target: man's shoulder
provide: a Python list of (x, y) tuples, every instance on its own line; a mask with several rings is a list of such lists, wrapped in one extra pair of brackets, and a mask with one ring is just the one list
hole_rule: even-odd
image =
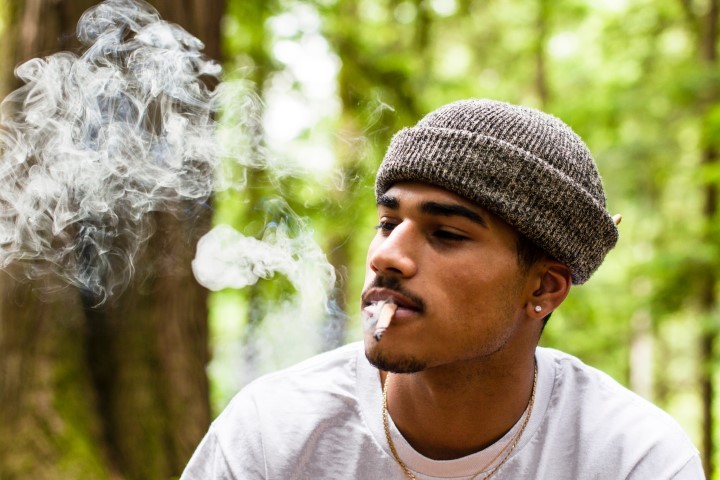
[(667, 413), (644, 398), (633, 392), (605, 373), (586, 364), (574, 356), (553, 349), (539, 348), (538, 355), (554, 365), (553, 390), (548, 413), (555, 434), (564, 435), (571, 433), (577, 443), (577, 448), (582, 451), (586, 447), (596, 455), (601, 454), (607, 458), (642, 466), (655, 464), (678, 463), (670, 466), (670, 470), (681, 467), (691, 458), (697, 455), (696, 449), (678, 422)]
[[(197, 464), (209, 463), (227, 473), (227, 478), (340, 478), (343, 473), (348, 478), (360, 478), (358, 474), (367, 464), (380, 471), (373, 463), (381, 450), (366, 423), (359, 394), (363, 389), (358, 384), (372, 372), (368, 362), (364, 361), (364, 351), (361, 344), (355, 343), (317, 355), (288, 368), (260, 377), (239, 391), (212, 425), (204, 443), (203, 454), (198, 457)], [(192, 471), (202, 472), (200, 465)], [(362, 478), (382, 478), (373, 475)], [(380, 378), (374, 377), (378, 387)]]
[(269, 386), (286, 385), (291, 385), (295, 382), (305, 382), (315, 377), (327, 378), (334, 375), (344, 376), (349, 375), (354, 375), (356, 367), (356, 361), (362, 347), (362, 342), (354, 342), (313, 356), (289, 367), (262, 376), (249, 383), (243, 390), (260, 390)]
[(664, 411), (646, 399), (624, 386), (608, 374), (596, 368), (586, 364), (578, 358), (565, 352), (547, 348), (539, 348), (539, 354), (543, 355), (554, 363), (555, 367), (554, 395), (573, 403), (577, 409), (583, 411), (591, 407), (595, 414), (595, 419), (601, 413), (608, 415), (612, 415), (616, 418), (631, 415), (637, 420), (645, 417), (674, 429), (679, 427), (674, 419)]
[(253, 409), (269, 410), (280, 410), (284, 407), (293, 405), (295, 409), (302, 404), (311, 404), (315, 401), (321, 400), (326, 401), (334, 395), (354, 395), (356, 388), (357, 358), (362, 347), (360, 343), (353, 343), (314, 356), (287, 368), (257, 378), (241, 389), (232, 399), (225, 412), (227, 414), (239, 409), (245, 409), (252, 405)]
[(285, 442), (287, 438), (302, 439), (309, 438), (319, 425), (330, 421), (334, 424), (342, 425), (349, 422), (357, 421), (356, 395), (357, 389), (356, 377), (358, 356), (362, 353), (360, 344), (350, 344), (334, 350), (319, 354), (288, 368), (258, 378), (247, 385), (237, 393), (214, 422), (211, 429), (225, 451), (229, 451), (237, 446), (261, 437), (272, 444)]

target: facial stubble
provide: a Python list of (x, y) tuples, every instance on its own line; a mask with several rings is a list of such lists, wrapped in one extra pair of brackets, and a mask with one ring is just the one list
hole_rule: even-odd
[(427, 368), (427, 363), (415, 358), (411, 356), (407, 356), (400, 358), (391, 358), (384, 353), (380, 347), (376, 347), (366, 351), (366, 356), (369, 362), (380, 370), (398, 374), (402, 374), (417, 373), (423, 371)]

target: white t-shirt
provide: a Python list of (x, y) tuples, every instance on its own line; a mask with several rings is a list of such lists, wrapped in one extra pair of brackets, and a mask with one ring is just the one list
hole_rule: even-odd
[[(258, 379), (239, 392), (212, 425), (187, 466), (180, 480), (220, 479), (327, 480), (352, 479), (381, 480), (407, 478), (390, 453), (382, 423), (382, 396), (379, 372), (366, 360), (362, 343), (354, 343), (312, 358), (293, 367)], [(587, 480), (592, 479), (683, 480), (704, 478), (698, 452), (676, 422), (660, 409), (623, 387), (607, 375), (562, 352), (537, 347), (538, 378), (535, 404), (526, 428), (511, 455), (492, 478), (509, 479)], [(482, 451), (456, 460), (438, 461), (425, 457), (414, 450), (391, 422), (391, 433), (400, 457), (419, 480), (446, 479), (468, 480), (492, 460), (517, 430), (518, 424), (504, 438)]]

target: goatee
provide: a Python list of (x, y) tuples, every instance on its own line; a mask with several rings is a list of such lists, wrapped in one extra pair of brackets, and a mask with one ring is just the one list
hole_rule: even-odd
[(371, 364), (383, 371), (400, 374), (405, 374), (416, 373), (425, 370), (427, 366), (426, 362), (420, 360), (412, 357), (398, 358), (389, 358), (378, 349), (373, 349), (370, 351), (366, 350), (366, 357)]

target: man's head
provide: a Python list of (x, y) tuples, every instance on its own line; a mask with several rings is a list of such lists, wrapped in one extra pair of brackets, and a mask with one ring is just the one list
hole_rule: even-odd
[(583, 284), (599, 266), (607, 253), (616, 244), (618, 232), (607, 210), (601, 180), (589, 151), (581, 139), (565, 124), (555, 117), (532, 109), (490, 100), (463, 100), (441, 107), (425, 117), (414, 127), (401, 130), (393, 139), (377, 175), (376, 195), (381, 195), (396, 182), (420, 182), (441, 187), (473, 201), (497, 215), (551, 256), (570, 267), (574, 284)]
[(584, 283), (617, 240), (617, 230), (605, 207), (605, 200), (599, 176), (587, 148), (571, 129), (555, 118), (537, 111), (488, 100), (470, 100), (453, 103), (430, 113), (414, 127), (402, 130), (394, 137), (377, 175), (376, 188), (380, 225), (369, 250), (363, 306), (388, 298), (399, 304), (394, 322), (379, 345), (368, 339), (368, 358), (382, 368), (399, 371), (421, 370), (426, 367), (487, 356), (509, 349), (508, 358), (521, 351), (527, 352), (537, 340), (544, 317), (564, 300), (571, 283)]

